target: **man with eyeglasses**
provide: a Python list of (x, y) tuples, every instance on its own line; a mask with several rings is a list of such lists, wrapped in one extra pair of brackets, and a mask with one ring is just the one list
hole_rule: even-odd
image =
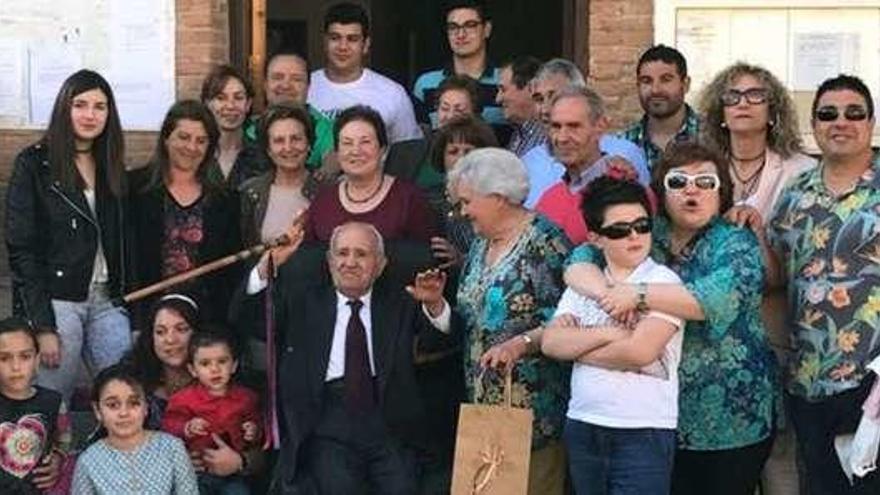
[(352, 3), (339, 3), (329, 8), (324, 19), (324, 43), (326, 67), (312, 73), (311, 84), (308, 90), (308, 102), (330, 118), (335, 118), (336, 114), (349, 107), (359, 104), (367, 105), (379, 112), (387, 128), (389, 143), (422, 137), (422, 132), (415, 119), (412, 103), (405, 89), (398, 83), (364, 66), (365, 59), (370, 47), (369, 19), (363, 7)]
[(593, 180), (606, 174), (637, 180), (644, 185), (650, 180), (646, 170), (637, 171), (636, 167), (624, 158), (604, 153), (601, 149), (599, 142), (607, 127), (607, 119), (602, 98), (592, 89), (584, 87), (568, 87), (556, 94), (552, 102), (550, 111), (549, 138), (554, 157), (566, 167), (562, 179), (545, 191), (536, 204), (535, 209), (563, 229), (571, 242), (576, 245), (585, 242), (588, 236), (588, 230), (581, 212), (581, 191)]
[(690, 78), (687, 73), (687, 63), (683, 55), (677, 49), (661, 44), (650, 48), (641, 55), (637, 67), (637, 86), (640, 103), (644, 113), (643, 117), (622, 132), (620, 136), (631, 141), (643, 149), (651, 169), (662, 153), (671, 143), (697, 140), (700, 121), (698, 115), (684, 100), (690, 84)]
[(421, 74), (414, 83), (413, 94), (419, 105), (429, 117), (432, 128), (439, 128), (438, 115), (438, 89), (441, 83), (451, 75), (466, 75), (477, 81), (479, 101), (482, 111), (482, 118), (494, 128), (507, 125), (502, 110), (494, 101), (499, 77), (499, 70), (489, 64), (487, 53), (488, 41), (492, 32), (492, 23), (485, 2), (481, 0), (453, 0), (446, 3), (443, 13), (444, 27), (452, 55), (452, 59), (446, 67)]
[(772, 251), (769, 276), (772, 282), (786, 283), (789, 296), (788, 324), (792, 334), (794, 350), (786, 385), (786, 394), (811, 495), (840, 494), (880, 494), (880, 475), (877, 470), (849, 483), (835, 452), (835, 436), (853, 433), (863, 412), (862, 407), (877, 376), (866, 367), (880, 355), (880, 186), (880, 155), (870, 147), (875, 122), (873, 102), (868, 87), (857, 77), (841, 75), (822, 82), (813, 101), (811, 120), (817, 144), (822, 152), (821, 165), (798, 176), (781, 197), (767, 229), (767, 239)]

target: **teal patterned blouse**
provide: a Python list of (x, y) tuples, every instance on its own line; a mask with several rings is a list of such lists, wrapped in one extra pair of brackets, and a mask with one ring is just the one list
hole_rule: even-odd
[[(477, 237), (469, 250), (461, 275), (456, 310), (464, 321), (465, 341), (465, 371), (468, 396), (471, 401), (488, 404), (500, 404), (503, 398), (504, 380), (500, 374), (486, 372), (481, 380), (480, 357), (491, 347), (538, 326), (551, 319), (564, 288), (562, 269), (570, 248), (567, 238), (557, 227), (541, 216), (535, 216), (510, 251), (492, 266), (487, 266), (484, 261), (488, 244), (485, 238)], [(542, 448), (548, 441), (560, 438), (565, 411), (567, 406), (570, 366), (537, 355), (523, 358), (513, 370), (512, 402), (515, 407), (532, 408), (534, 415), (532, 448)]]
[[(678, 257), (671, 253), (669, 242), (669, 221), (663, 217), (657, 217), (653, 233), (652, 257), (659, 263), (667, 265), (680, 276), (686, 287), (699, 302), (706, 317), (705, 321), (688, 321), (685, 327), (680, 368), (678, 447), (685, 450), (707, 451), (737, 448), (757, 443), (769, 437), (772, 432), (778, 394), (774, 385), (776, 378), (776, 362), (769, 345), (760, 312), (764, 282), (764, 263), (757, 239), (752, 232), (736, 227), (717, 216), (695, 236)], [(583, 245), (573, 251), (568, 263), (601, 261), (601, 253), (594, 247)]]
[(799, 176), (783, 193), (768, 227), (768, 239), (781, 256), (788, 288), (790, 325), (796, 350), (789, 369), (787, 387), (791, 393), (809, 399), (818, 400), (857, 387), (868, 372), (865, 366), (880, 353), (880, 153), (873, 155), (873, 162), (849, 192), (836, 196), (824, 186), (822, 165)]

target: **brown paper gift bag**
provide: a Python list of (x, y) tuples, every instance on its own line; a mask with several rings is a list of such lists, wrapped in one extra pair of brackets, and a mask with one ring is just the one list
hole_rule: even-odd
[[(455, 451), (451, 495), (523, 495), (527, 494), (531, 447), (533, 414), (531, 409), (514, 408), (511, 404), (512, 383), (511, 372), (507, 371), (505, 379), (505, 405), (462, 404), (460, 408)], [(482, 374), (477, 380), (482, 387)]]

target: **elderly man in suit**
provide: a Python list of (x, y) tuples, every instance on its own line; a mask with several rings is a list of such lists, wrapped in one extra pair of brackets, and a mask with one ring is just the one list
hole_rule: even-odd
[[(282, 268), (275, 293), (277, 324), (282, 344), (279, 369), (279, 406), (283, 437), (273, 493), (357, 494), (362, 493), (409, 494), (417, 492), (416, 461), (413, 448), (419, 445), (423, 412), (414, 376), (413, 351), (417, 335), (421, 345), (439, 344), (448, 337), (433, 328), (429, 319), (448, 317), (449, 307), (442, 300), (417, 304), (424, 287), (445, 284), (445, 276), (435, 270), (418, 275), (409, 295), (398, 285), (376, 282), (387, 265), (382, 237), (371, 224), (351, 222), (335, 228), (326, 257), (333, 285), (316, 285), (288, 276)], [(297, 249), (297, 243), (278, 253), (275, 261), (280, 265)]]

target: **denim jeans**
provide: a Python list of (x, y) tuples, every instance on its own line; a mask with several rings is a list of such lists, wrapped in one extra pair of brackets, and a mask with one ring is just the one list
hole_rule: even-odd
[(111, 302), (104, 283), (91, 286), (87, 300), (80, 302), (57, 300), (51, 300), (61, 347), (61, 359), (58, 368), (41, 367), (37, 377), (37, 384), (60, 392), (65, 401), (69, 401), (76, 383), (79, 367), (80, 358), (84, 359), (91, 373), (95, 373), (118, 362), (131, 348), (132, 340), (129, 320), (126, 308), (114, 306)]
[(576, 495), (665, 495), (669, 493), (675, 448), (675, 431), (670, 429), (639, 428), (635, 429), (612, 428), (595, 425), (567, 418), (563, 436), (568, 452), (571, 479)]
[(250, 495), (250, 490), (244, 478), (239, 475), (232, 475), (223, 477), (205, 473), (198, 474), (198, 483), (200, 495)]

